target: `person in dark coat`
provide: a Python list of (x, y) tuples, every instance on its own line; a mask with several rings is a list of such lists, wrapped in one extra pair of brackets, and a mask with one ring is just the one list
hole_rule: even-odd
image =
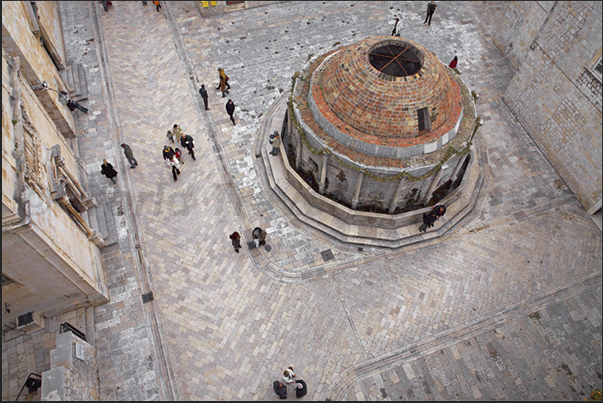
[(167, 145), (165, 145), (163, 151), (163, 156), (164, 160), (172, 160), (175, 154), (174, 150), (170, 147)]
[(235, 106), (234, 102), (230, 99), (226, 102), (225, 108), (227, 112), (230, 117), (231, 122), (232, 120), (233, 125), (235, 125), (235, 121), (233, 116), (235, 108)]
[(427, 13), (426, 18), (424, 22), (424, 24), (427, 23), (430, 27), (432, 16), (434, 13), (437, 6), (434, 2), (435, 1), (432, 1), (428, 4), (427, 9)]
[(196, 160), (193, 149), (194, 147), (194, 142), (193, 137), (187, 134), (184, 134), (181, 138), (180, 142), (181, 142), (182, 147), (186, 148), (193, 159), (194, 160)]
[(138, 164), (135, 158), (134, 158), (132, 150), (128, 144), (122, 143), (121, 146), (124, 150), (124, 154), (131, 166), (131, 170), (132, 169), (139, 165)]
[(295, 380), (296, 386), (295, 390), (297, 399), (298, 398), (300, 398), (306, 395), (307, 393), (307, 386), (304, 380), (299, 379), (301, 380)]
[(259, 227), (255, 227), (252, 232), (252, 236), (256, 246), (257, 247), (261, 246), (266, 244), (266, 243), (265, 239), (267, 234), (265, 230), (264, 230)]
[(102, 164), (101, 167), (101, 173), (111, 180), (114, 184), (116, 184), (116, 180), (115, 178), (117, 174), (117, 171), (113, 168), (112, 164), (108, 163), (106, 159), (104, 159)]
[(206, 89), (205, 88), (204, 84), (201, 84), (201, 88), (199, 90), (200, 95), (202, 98), (204, 102), (205, 110), (209, 110), (208, 105), (208, 94)]
[(275, 156), (278, 155), (279, 148), (281, 142), (279, 134), (277, 130), (275, 130), (269, 137), (269, 142), (272, 146), (273, 147), (270, 153)]
[(241, 238), (240, 234), (236, 231), (235, 231), (228, 237), (232, 240), (231, 241), (236, 253), (239, 253), (239, 248), (240, 250), (241, 246), (240, 242)]
[(286, 399), (287, 397), (287, 388), (281, 381), (275, 380), (273, 383), (273, 387), (275, 392), (280, 399)]
[(60, 91), (59, 96), (59, 101), (64, 104), (67, 105), (71, 112), (72, 112), (76, 109), (78, 109), (84, 113), (89, 114), (89, 110), (70, 98), (67, 92), (63, 91)]
[(423, 223), (419, 229), (422, 232), (426, 232), (426, 229), (432, 227), (437, 219), (445, 214), (447, 208), (443, 205), (438, 204), (433, 207), (432, 211), (427, 214), (423, 213)]

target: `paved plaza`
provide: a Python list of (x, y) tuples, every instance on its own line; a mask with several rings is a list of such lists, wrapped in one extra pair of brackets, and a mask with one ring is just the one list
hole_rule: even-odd
[[(90, 192), (112, 209), (118, 242), (102, 250), (111, 303), (67, 315), (71, 322), (88, 331), (97, 347), (102, 400), (275, 400), (272, 383), (289, 364), (308, 385), (308, 400), (581, 400), (602, 383), (601, 232), (500, 98), (515, 70), (492, 43), (491, 19), (500, 2), (440, 2), (430, 27), (423, 24), (427, 2), (283, 2), (202, 18), (193, 2), (163, 2), (162, 10), (135, 2), (115, 2), (107, 13), (98, 2), (60, 2), (69, 61), (84, 63), (90, 95), (83, 103), (93, 114), (78, 116), (79, 148), (91, 179)], [(370, 36), (389, 35), (395, 16), (401, 18), (401, 36), (425, 46), (446, 64), (457, 54), (462, 80), (480, 95), (476, 112), (485, 121), (476, 134), (486, 177), (473, 211), (444, 236), (396, 249), (348, 246), (300, 223), (265, 187), (264, 173), (254, 154), (264, 118), (291, 88), (291, 78), (310, 57)], [(59, 317), (44, 330), (3, 344), (3, 399), (19, 387), (14, 376), (47, 365)], [(185, 152), (180, 178), (175, 182), (160, 153), (174, 122), (195, 138), (196, 162)], [(233, 251), (228, 234), (238, 230), (248, 241), (253, 227), (266, 228), (269, 249)], [(99, 173), (99, 167), (106, 157), (119, 171), (116, 187)], [(216, 89), (219, 66), (226, 69), (232, 89), (225, 99)], [(123, 142), (130, 145), (140, 165), (131, 170), (119, 146)], [(208, 90), (210, 111), (205, 111), (197, 90), (202, 82)], [(228, 98), (234, 100), (236, 127), (232, 124), (223, 106)], [(154, 300), (144, 303), (140, 295), (151, 292)], [(335, 258), (326, 261), (321, 252), (329, 250)], [(297, 398), (289, 386), (289, 400)]]

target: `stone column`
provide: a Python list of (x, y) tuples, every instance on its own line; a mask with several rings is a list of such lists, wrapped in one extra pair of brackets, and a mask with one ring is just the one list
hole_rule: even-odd
[(356, 210), (359, 199), (359, 195), (361, 190), (364, 174), (362, 170), (359, 175), (357, 184), (355, 194), (352, 201), (352, 209)]
[(390, 203), (389, 208), (389, 214), (393, 214), (396, 208), (397, 202), (399, 200), (403, 187), (403, 186), (405, 179), (406, 178), (402, 177), (399, 182), (397, 189)]
[(445, 169), (444, 168), (440, 168), (440, 169), (434, 177), (434, 178), (428, 190), (425, 194), (423, 200), (423, 204), (427, 203), (431, 197), (440, 179), (443, 174)]
[(302, 159), (302, 149), (301, 132), (298, 132), (297, 129), (293, 128), (294, 131), (295, 129), (296, 134), (295, 138), (296, 144), (296, 160), (295, 158), (296, 169), (299, 170), (301, 165)]
[(451, 176), (452, 181), (454, 182), (456, 179), (456, 177), (462, 166), (470, 154), (467, 154), (466, 156), (459, 158), (459, 162), (458, 162), (452, 175)]
[(319, 192), (320, 194), (324, 194), (326, 181), (326, 177), (328, 162), (328, 155), (327, 153), (323, 153), (322, 158), (322, 163), (320, 179), (319, 188)]

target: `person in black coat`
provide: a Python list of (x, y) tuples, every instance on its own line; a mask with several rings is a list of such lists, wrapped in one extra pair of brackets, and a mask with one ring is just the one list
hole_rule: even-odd
[(275, 380), (273, 383), (273, 387), (275, 392), (280, 399), (286, 399), (287, 397), (287, 388), (281, 381)]
[(433, 207), (432, 211), (427, 214), (423, 213), (423, 223), (419, 229), (422, 232), (426, 232), (426, 229), (432, 227), (437, 219), (445, 214), (447, 208), (443, 205), (438, 204)]
[(307, 393), (307, 386), (304, 380), (298, 379), (300, 380), (295, 380), (296, 386), (295, 390), (296, 392), (296, 397), (299, 398), (300, 398), (306, 395)]
[(231, 122), (232, 120), (233, 125), (235, 125), (235, 121), (233, 116), (235, 108), (235, 106), (234, 102), (230, 99), (229, 99), (226, 104), (225, 107), (227, 112), (230, 117)]
[(205, 110), (209, 110), (208, 105), (208, 94), (206, 89), (205, 88), (204, 84), (201, 84), (201, 88), (199, 90), (200, 95), (202, 98), (204, 102), (205, 108)]
[(194, 140), (191, 135), (185, 134), (181, 137), (181, 143), (182, 147), (186, 148), (193, 159), (194, 160), (196, 160), (193, 149), (194, 147)]
[(437, 6), (434, 2), (435, 1), (432, 1), (428, 4), (427, 9), (427, 13), (426, 18), (424, 22), (424, 24), (427, 23), (430, 27), (432, 16), (434, 13)]
[(104, 159), (102, 164), (101, 167), (101, 173), (111, 180), (114, 184), (116, 184), (116, 180), (115, 178), (117, 174), (117, 171), (113, 168), (112, 164), (108, 163), (106, 159)]
[(240, 234), (236, 231), (235, 231), (228, 237), (232, 240), (231, 241), (236, 253), (239, 253), (239, 248), (240, 250), (241, 246), (240, 242), (241, 238)]
[(164, 160), (172, 160), (175, 154), (175, 152), (172, 148), (167, 145), (165, 145), (163, 151), (163, 156)]

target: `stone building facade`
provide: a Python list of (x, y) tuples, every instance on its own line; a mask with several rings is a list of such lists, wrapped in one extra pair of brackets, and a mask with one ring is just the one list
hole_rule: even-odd
[(44, 326), (44, 316), (52, 316), (78, 308), (106, 303), (109, 299), (102, 268), (100, 249), (105, 246), (103, 236), (98, 230), (95, 212), (95, 200), (88, 195), (86, 167), (79, 157), (74, 137), (79, 132), (73, 114), (58, 98), (58, 90), (71, 91), (61, 75), (67, 68), (58, 2), (36, 2), (16, 1), (2, 3), (3, 22), (2, 27), (2, 302), (4, 307), (2, 315), (3, 331), (32, 331)]
[[(458, 185), (471, 158), (471, 140), (476, 118), (473, 99), (458, 74), (443, 64), (430, 52), (419, 44), (401, 38), (373, 37), (327, 53), (307, 63), (301, 74), (297, 76), (289, 111), (286, 118), (288, 127), (284, 140), (290, 163), (317, 192), (349, 208), (373, 213), (396, 214), (432, 205)], [(390, 51), (399, 55), (392, 59)]]
[(602, 4), (594, 1), (576, 2), (541, 1), (537, 2), (504, 2), (499, 9), (499, 15), (495, 15), (494, 43), (518, 70), (505, 91), (504, 101), (537, 143), (568, 186), (576, 195), (585, 208), (592, 214), (600, 212), (602, 200), (602, 86), (601, 67), (602, 45)]

